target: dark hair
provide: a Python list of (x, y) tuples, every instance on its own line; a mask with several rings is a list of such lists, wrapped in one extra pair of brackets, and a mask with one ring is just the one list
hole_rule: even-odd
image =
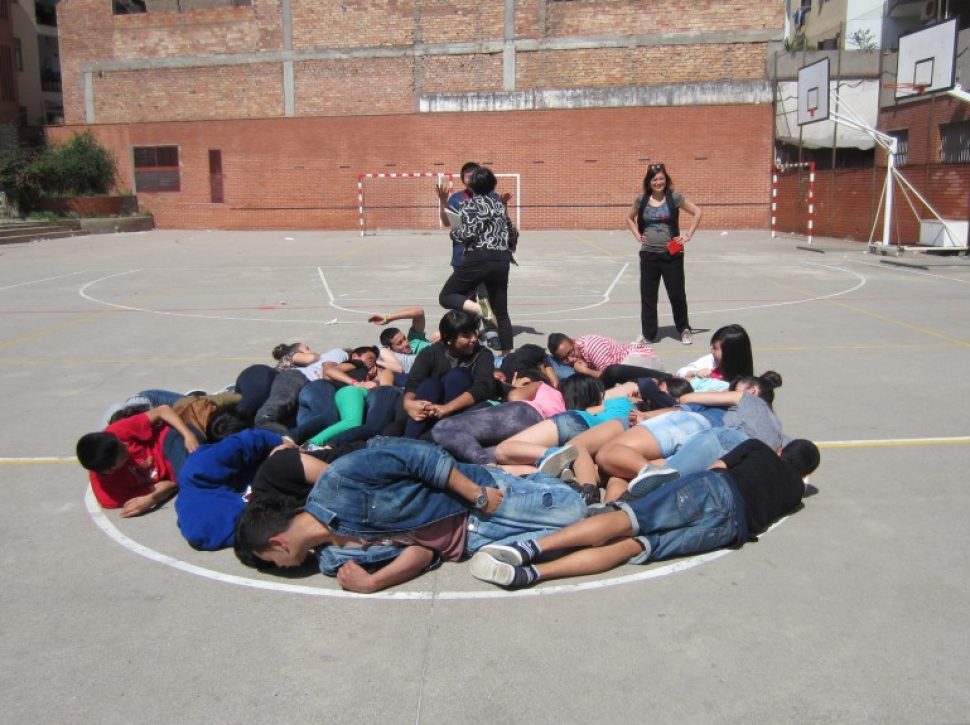
[(464, 177), (467, 172), (480, 168), (479, 164), (475, 162), (469, 161), (462, 165), (460, 172), (460, 176), (463, 184), (464, 182)]
[(472, 174), (468, 186), (476, 195), (486, 195), (494, 191), (497, 184), (497, 180), (493, 172), (488, 167), (478, 167)]
[(515, 371), (514, 374), (516, 374), (519, 379), (525, 378), (532, 382), (542, 382), (551, 385), (550, 379), (540, 370), (536, 368), (523, 368), (525, 369)]
[(570, 340), (569, 336), (563, 333), (551, 333), (548, 338), (548, 348), (550, 353), (555, 357), (556, 351), (563, 342)]
[(395, 327), (387, 327), (380, 333), (379, 340), (380, 344), (385, 347), (389, 346), (392, 340), (401, 330)]
[(275, 360), (281, 360), (286, 356), (296, 352), (301, 343), (281, 343), (274, 347), (272, 351), (272, 355)]
[(602, 403), (605, 390), (602, 380), (589, 375), (578, 373), (565, 379), (561, 384), (561, 389), (565, 402), (566, 410), (581, 410)]
[(351, 355), (360, 356), (368, 352), (373, 353), (377, 357), (380, 353), (379, 349), (374, 346), (362, 346), (355, 348), (351, 351)]
[(763, 400), (771, 407), (774, 399), (774, 391), (778, 388), (782, 387), (782, 378), (780, 374), (774, 371), (767, 371), (759, 376), (745, 376), (737, 378), (730, 384), (730, 390), (735, 390), (742, 383), (757, 385), (759, 389), (759, 397)]
[(660, 173), (664, 173), (666, 180), (665, 193), (671, 193), (674, 189), (674, 184), (672, 179), (665, 167), (661, 162), (660, 164), (650, 164), (647, 169), (647, 172), (643, 180), (643, 192), (645, 197), (651, 195), (652, 191), (650, 183), (654, 176)]
[(711, 346), (719, 342), (721, 351), (721, 361), (718, 368), (722, 378), (729, 382), (738, 377), (753, 375), (753, 359), (750, 340), (748, 334), (742, 326), (737, 324), (731, 324), (718, 329), (711, 337)]
[(215, 443), (227, 437), (252, 427), (254, 422), (253, 416), (244, 414), (233, 406), (225, 408), (215, 413), (208, 422), (206, 430), (206, 442)]
[(234, 551), (240, 562), (247, 566), (259, 569), (274, 568), (273, 564), (259, 558), (255, 555), (270, 549), (270, 539), (286, 530), (295, 514), (292, 510), (286, 509), (281, 503), (273, 501), (263, 501), (245, 506), (237, 522), (234, 539)]
[(110, 416), (108, 421), (109, 425), (126, 418), (130, 417), (134, 415), (145, 413), (152, 408), (150, 404), (140, 403), (142, 404), (128, 405), (116, 411)]
[(83, 435), (78, 441), (76, 448), (77, 459), (85, 469), (99, 473), (103, 473), (112, 469), (117, 462), (121, 451), (124, 447), (119, 438), (112, 433), (106, 432), (96, 432)]
[(694, 391), (689, 381), (683, 378), (675, 377), (672, 376), (663, 380), (666, 384), (668, 395), (678, 400), (681, 396)]
[(442, 343), (449, 345), (462, 333), (468, 333), (477, 331), (479, 322), (477, 317), (463, 310), (449, 310), (442, 318), (439, 324), (439, 330)]
[(820, 463), (820, 452), (818, 448), (812, 441), (805, 439), (793, 439), (782, 450), (781, 459), (791, 465), (798, 475), (803, 478), (815, 471)]

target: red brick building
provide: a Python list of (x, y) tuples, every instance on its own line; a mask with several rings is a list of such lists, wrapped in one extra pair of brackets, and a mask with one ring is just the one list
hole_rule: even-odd
[[(786, 3), (749, 0), (728, 3), (688, 0), (510, 0), (487, 2), (464, 0), (60, 0), (58, 14), (66, 127), (50, 129), (55, 139), (89, 127), (117, 154), (122, 180), (163, 227), (276, 228), (354, 228), (357, 224), (356, 176), (362, 172), (452, 172), (468, 158), (520, 176), (521, 223), (525, 229), (620, 227), (649, 162), (665, 162), (680, 189), (705, 210), (705, 227), (768, 227), (772, 155), (772, 94), (766, 71), (770, 42), (781, 40)], [(431, 204), (430, 179), (418, 199), (396, 198), (395, 204)]]

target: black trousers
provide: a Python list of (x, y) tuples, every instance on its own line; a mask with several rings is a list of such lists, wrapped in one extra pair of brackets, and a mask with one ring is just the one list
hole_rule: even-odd
[(508, 287), (510, 263), (508, 260), (494, 260), (472, 261), (465, 259), (461, 265), (455, 268), (439, 294), (439, 304), (446, 309), (462, 310), (465, 302), (481, 283), (485, 286), (490, 304), (497, 320), (499, 337), (502, 350), (511, 350), (513, 345), (511, 323), (508, 311)]
[(659, 253), (640, 251), (640, 260), (641, 333), (646, 340), (653, 340), (658, 334), (658, 317), (657, 312), (659, 284), (662, 278), (672, 310), (675, 325), (678, 333), (690, 328), (685, 287), (684, 262), (684, 254), (671, 255), (667, 252)]

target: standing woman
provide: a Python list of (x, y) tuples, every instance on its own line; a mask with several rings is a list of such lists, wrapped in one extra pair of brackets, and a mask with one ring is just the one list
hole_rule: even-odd
[(453, 238), (464, 245), (462, 264), (456, 267), (440, 292), (439, 301), (442, 307), (452, 310), (463, 310), (475, 316), (481, 312), (479, 305), (469, 298), (480, 283), (484, 284), (496, 318), (500, 342), (503, 356), (512, 350), (513, 340), (507, 300), (509, 272), (519, 233), (508, 217), (505, 204), (493, 194), (497, 183), (494, 173), (486, 167), (479, 167), (472, 172), (468, 185), (474, 195), (460, 205), (461, 227), (452, 231)]
[[(672, 309), (675, 324), (683, 344), (692, 344), (685, 287), (683, 248), (677, 249), (669, 244), (677, 237), (683, 246), (690, 241), (702, 217), (702, 211), (681, 194), (673, 190), (673, 182), (663, 164), (650, 164), (643, 181), (643, 194), (636, 199), (627, 219), (629, 228), (641, 246), (640, 253), (641, 332), (644, 340), (656, 342), (658, 334), (657, 310), (659, 283), (662, 277)], [(681, 209), (693, 216), (687, 233), (681, 233), (679, 216)]]

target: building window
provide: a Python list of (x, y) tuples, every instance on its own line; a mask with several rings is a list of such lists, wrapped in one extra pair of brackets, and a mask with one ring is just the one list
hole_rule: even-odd
[(895, 159), (895, 166), (902, 166), (907, 165), (908, 161), (908, 130), (893, 130), (887, 131), (888, 135), (896, 139), (897, 143), (897, 151)]
[(35, 0), (35, 18), (38, 25), (53, 27), (57, 27), (57, 20), (55, 2), (51, 0)]
[(970, 121), (954, 122), (940, 125), (940, 163), (970, 163)]
[(139, 192), (160, 191), (158, 192), (180, 191), (179, 151), (177, 146), (158, 146), (156, 147), (133, 147), (135, 191)]
[(14, 52), (11, 46), (3, 44), (0, 48), (0, 100), (5, 101), (17, 101), (14, 59)]
[(7, 20), (9, 17), (9, 5), (8, 0), (0, 0), (0, 20)]
[(135, 14), (141, 14), (147, 12), (146, 4), (144, 0), (112, 0), (112, 11), (114, 15)]
[(210, 198), (212, 203), (224, 203), (223, 179), (221, 150), (209, 150)]
[(18, 38), (14, 38), (13, 48), (16, 70), (19, 71), (23, 71), (23, 57), (21, 40)]

